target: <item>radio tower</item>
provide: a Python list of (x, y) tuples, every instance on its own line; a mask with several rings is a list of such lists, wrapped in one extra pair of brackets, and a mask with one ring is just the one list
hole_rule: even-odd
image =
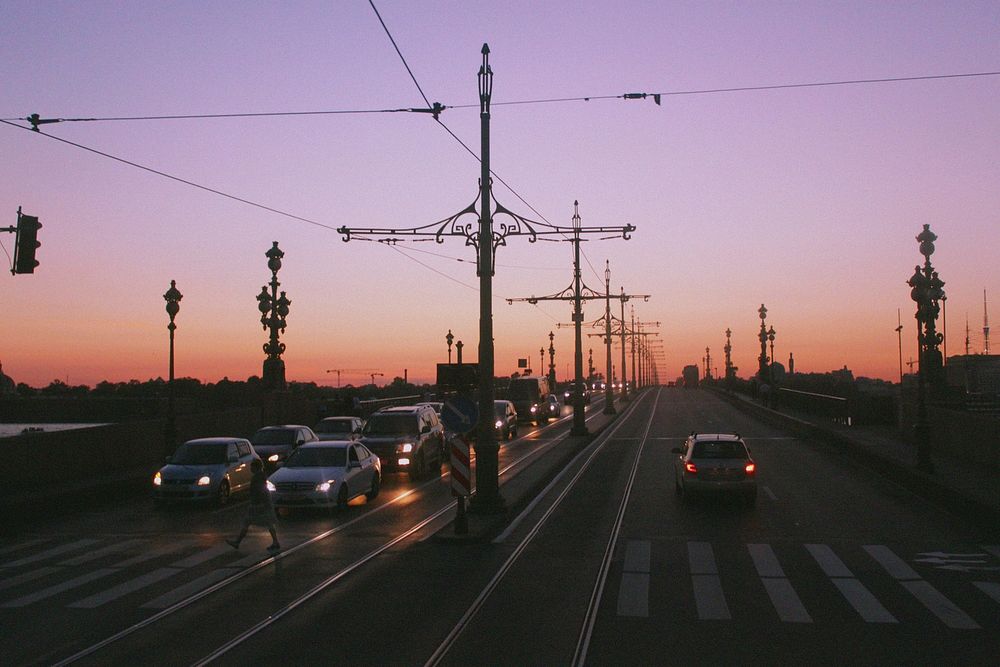
[(989, 333), (990, 329), (989, 326), (986, 291), (984, 288), (984, 323), (983, 327), (984, 341), (984, 354), (988, 355), (990, 354)]

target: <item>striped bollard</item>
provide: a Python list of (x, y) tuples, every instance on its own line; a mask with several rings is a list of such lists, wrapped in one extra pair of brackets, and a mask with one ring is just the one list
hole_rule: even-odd
[(464, 534), (468, 533), (468, 523), (465, 511), (465, 498), (471, 495), (471, 480), (470, 449), (469, 444), (464, 435), (454, 434), (451, 439), (450, 455), (451, 471), (451, 483), (452, 495), (457, 497), (457, 512), (455, 524), (455, 534)]

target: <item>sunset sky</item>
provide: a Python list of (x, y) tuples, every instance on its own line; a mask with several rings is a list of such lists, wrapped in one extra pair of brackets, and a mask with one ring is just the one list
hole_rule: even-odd
[[(939, 237), (933, 259), (948, 292), (948, 354), (962, 353), (968, 317), (973, 353), (983, 351), (983, 290), (1000, 324), (1000, 76), (669, 95), (692, 91), (1000, 71), (1000, 2), (769, 2), (378, 0), (374, 3), (426, 97), (447, 107), (439, 120), (478, 155), (480, 148), (477, 71), (487, 42), (493, 71), (491, 162), (497, 200), (527, 218), (569, 227), (576, 199), (584, 225), (636, 225), (632, 240), (587, 240), (583, 268), (586, 285), (603, 291), (605, 260), (610, 261), (612, 290), (652, 295), (634, 306), (638, 320), (661, 323), (661, 379), (671, 379), (710, 350), (715, 368), (723, 369), (724, 331), (732, 329), (733, 360), (744, 378), (756, 369), (760, 303), (777, 333), (774, 356), (806, 373), (849, 367), (857, 375), (898, 380), (897, 309), (902, 310), (904, 361), (915, 356), (914, 306), (905, 283), (921, 259), (915, 237), (927, 223)], [(427, 106), (369, 2), (2, 2), (0, 11), (0, 227), (14, 226), (18, 206), (42, 222), (36, 273), (0, 276), (0, 363), (15, 381), (41, 387), (56, 379), (76, 384), (167, 377), (168, 339), (164, 294), (174, 279), (183, 295), (176, 331), (176, 374), (211, 382), (260, 375), (265, 340), (255, 297), (270, 278), (265, 253), (276, 240), (286, 255), (279, 279), (292, 302), (284, 344), (288, 380), (337, 384), (331, 369), (372, 369), (342, 374), (342, 383), (387, 382), (407, 370), (410, 381), (433, 382), (434, 363), (447, 360), (447, 330), (466, 343), (466, 361), (476, 360), (480, 298), (473, 251), (459, 238), (394, 246), (342, 240), (336, 227), (419, 227), (461, 211), (478, 196), (479, 162), (427, 113), (373, 113), (57, 123), (32, 133), (23, 118), (105, 118), (310, 111), (373, 111)], [(572, 279), (572, 245), (511, 238), (499, 249), (493, 289), (497, 375), (513, 373), (519, 357), (537, 358), (554, 330), (558, 378), (573, 370), (570, 303), (508, 304), (506, 298), (548, 295), (568, 287)], [(112, 160), (54, 137), (289, 214), (283, 216)], [(663, 93), (661, 106), (645, 100), (597, 99), (632, 92)], [(584, 305), (588, 323), (603, 315), (603, 302)], [(600, 340), (589, 338), (597, 367), (605, 365)], [(3, 249), (13, 255), (14, 234), (0, 233)], [(510, 103), (588, 97), (589, 101)]]

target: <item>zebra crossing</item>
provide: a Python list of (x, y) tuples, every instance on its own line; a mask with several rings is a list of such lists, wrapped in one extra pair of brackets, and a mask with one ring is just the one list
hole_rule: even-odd
[(167, 541), (128, 537), (110, 537), (61, 540), (40, 538), (0, 548), (0, 619), (5, 610), (17, 610), (45, 604), (55, 604), (70, 609), (99, 609), (105, 605), (120, 600), (144, 609), (163, 609), (253, 565), (269, 557), (262, 542), (259, 549), (248, 548), (239, 553), (224, 543), (203, 544), (194, 538), (180, 538)]
[[(682, 550), (668, 544), (667, 567), (655, 558), (654, 547), (663, 544), (645, 540), (626, 540), (617, 603), (617, 616), (622, 617), (645, 618), (658, 612), (651, 610), (650, 592), (657, 578), (683, 578), (678, 585), (689, 593), (693, 608), (671, 609), (671, 613), (685, 613), (702, 621), (734, 621), (731, 600), (750, 591), (762, 590), (777, 619), (784, 623), (811, 624), (816, 621), (799, 592), (816, 588), (817, 577), (830, 583), (819, 588), (832, 592), (852, 610), (856, 619), (867, 624), (898, 624), (908, 621), (889, 609), (912, 606), (888, 603), (885, 591), (915, 601), (939, 623), (948, 628), (958, 630), (980, 630), (985, 626), (995, 628), (1000, 615), (1000, 584), (996, 580), (997, 562), (948, 581), (946, 593), (927, 579), (887, 545), (837, 545), (810, 543), (783, 546), (783, 559), (796, 558), (795, 571), (812, 570), (810, 581), (796, 581), (788, 575), (773, 545), (764, 543), (736, 545), (738, 553), (733, 553), (734, 545), (726, 545), (728, 566), (738, 571), (729, 572), (730, 580), (746, 581), (747, 576), (755, 576), (762, 586), (734, 586), (727, 592), (715, 544), (703, 541), (686, 541)], [(979, 621), (952, 600), (956, 596), (963, 600), (975, 599), (973, 606), (980, 611), (986, 604), (991, 612)], [(1000, 545), (982, 545), (982, 550), (1000, 560)], [(836, 549), (851, 550), (852, 566), (839, 555)], [(688, 598), (672, 600), (674, 606), (688, 604)], [(752, 564), (750, 569), (734, 565), (746, 560)]]

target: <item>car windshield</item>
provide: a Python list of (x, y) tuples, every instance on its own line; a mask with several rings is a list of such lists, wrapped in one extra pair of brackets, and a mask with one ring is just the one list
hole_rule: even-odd
[(318, 424), (314, 430), (317, 433), (349, 433), (351, 430), (351, 422), (348, 420), (337, 420), (335, 421), (325, 421)]
[(287, 445), (294, 444), (295, 431), (291, 429), (261, 429), (255, 433), (251, 440), (254, 445)]
[(715, 459), (747, 459), (747, 453), (743, 444), (737, 441), (703, 441), (694, 443), (692, 458)]
[(346, 447), (308, 447), (296, 449), (287, 459), (285, 467), (346, 467), (347, 451)]
[(181, 465), (200, 465), (226, 463), (227, 443), (194, 444), (186, 443), (178, 447), (171, 459), (170, 463)]
[(416, 418), (412, 415), (388, 414), (374, 414), (367, 422), (363, 431), (364, 435), (383, 436), (414, 434), (418, 433)]

